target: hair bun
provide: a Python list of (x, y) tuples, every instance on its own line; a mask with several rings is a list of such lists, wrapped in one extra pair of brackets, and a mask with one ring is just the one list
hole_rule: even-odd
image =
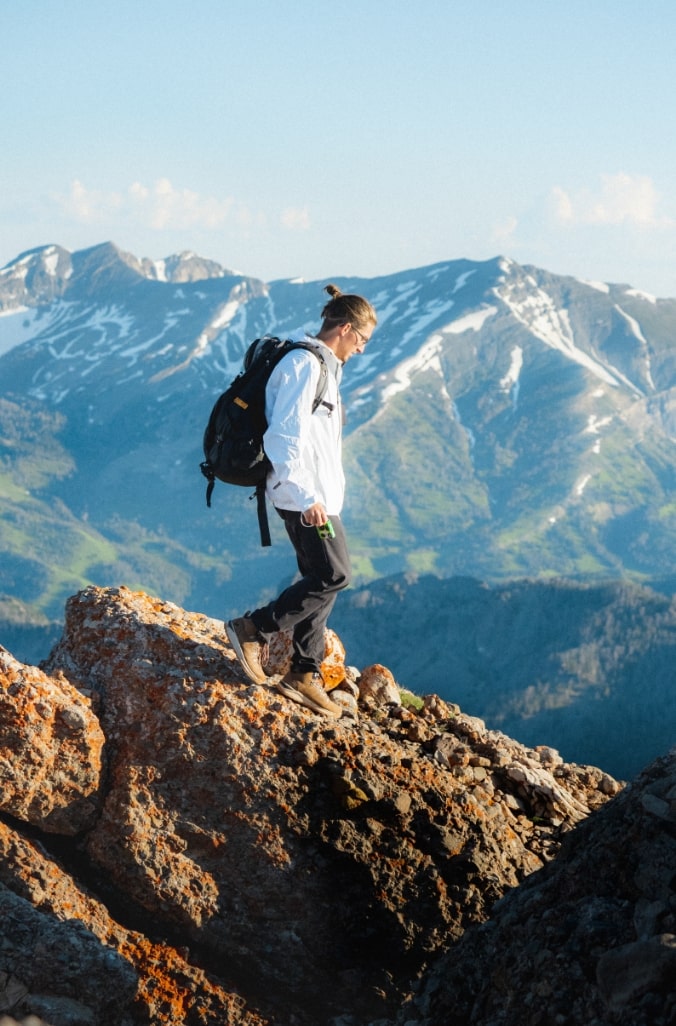
[(331, 297), (322, 310), (323, 328), (327, 327), (331, 328), (336, 325), (349, 323), (361, 327), (377, 324), (376, 312), (370, 303), (363, 297), (352, 294), (344, 294), (335, 284), (331, 283), (323, 288)]

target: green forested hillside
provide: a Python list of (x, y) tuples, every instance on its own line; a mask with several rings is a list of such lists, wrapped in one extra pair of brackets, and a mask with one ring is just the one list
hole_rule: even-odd
[(492, 587), (470, 578), (441, 579), (411, 575), (390, 578), (347, 594), (337, 605), (332, 622), (348, 648), (348, 660), (359, 666), (377, 661), (387, 663), (400, 683), (422, 693), (435, 692), (528, 745), (550, 744), (571, 760), (601, 766), (613, 775), (627, 779), (654, 757), (676, 744), (676, 600), (653, 590), (628, 583), (584, 584), (567, 581), (517, 581)]

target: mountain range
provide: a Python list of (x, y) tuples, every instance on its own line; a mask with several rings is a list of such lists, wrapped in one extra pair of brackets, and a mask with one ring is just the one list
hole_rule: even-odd
[[(367, 351), (347, 365), (343, 383), (348, 500), (344, 515), (351, 542), (357, 591), (344, 611), (351, 637), (358, 637), (359, 608), (370, 604), (373, 637), (385, 637), (407, 673), (414, 660), (411, 637), (391, 631), (391, 606), (383, 602), (383, 622), (375, 626), (371, 597), (379, 581), (414, 582), (418, 610), (448, 599), (438, 581), (467, 579), (494, 590), (498, 610), (512, 581), (603, 586), (608, 580), (668, 596), (675, 590), (676, 299), (657, 299), (626, 285), (583, 281), (498, 257), (488, 261), (453, 260), (378, 278), (333, 278), (342, 289), (366, 295), (378, 312), (379, 324)], [(318, 329), (325, 282), (283, 280), (267, 283), (187, 252), (159, 261), (139, 259), (109, 243), (73, 253), (53, 244), (21, 254), (0, 271), (0, 620), (6, 645), (34, 662), (58, 633), (66, 598), (88, 585), (127, 585), (223, 619), (270, 598), (295, 571), (280, 526), (272, 519), (273, 547), (260, 548), (254, 506), (246, 490), (217, 486), (211, 510), (205, 505), (205, 483), (199, 471), (202, 435), (213, 402), (239, 371), (247, 344), (259, 335)], [(454, 630), (437, 637), (418, 615), (418, 645), (444, 653), (450, 636), (461, 650), (467, 638)], [(521, 689), (562, 683), (534, 679), (530, 665)], [(465, 677), (476, 662), (464, 652)]]
[[(503, 580), (521, 576), (622, 577), (672, 588), (674, 577), (674, 441), (676, 437), (676, 300), (652, 298), (627, 286), (583, 282), (498, 258), (487, 262), (453, 261), (376, 279), (335, 279), (339, 287), (364, 293), (379, 312), (379, 324), (369, 349), (345, 369), (344, 393), (348, 417), (344, 434), (350, 494), (346, 511), (358, 583), (405, 571)], [(255, 598), (290, 571), (284, 545), (260, 552), (253, 509), (242, 490), (220, 487), (207, 511), (199, 469), (202, 434), (212, 402), (239, 370), (246, 345), (258, 335), (317, 328), (323, 282), (259, 281), (187, 253), (158, 262), (143, 261), (106, 244), (72, 254), (55, 245), (25, 253), (0, 271), (0, 364), (3, 591), (52, 617), (60, 617), (65, 599), (82, 583), (141, 583), (185, 604), (217, 615)], [(245, 566), (248, 598), (241, 594)]]

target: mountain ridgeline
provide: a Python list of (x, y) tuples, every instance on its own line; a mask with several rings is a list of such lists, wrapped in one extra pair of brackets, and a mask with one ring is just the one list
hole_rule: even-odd
[[(346, 467), (349, 484), (345, 521), (349, 531), (357, 588), (367, 592), (385, 579), (427, 582), (429, 594), (448, 604), (452, 579), (472, 579), (478, 588), (493, 589), (496, 617), (507, 601), (502, 589), (527, 580), (545, 596), (547, 580), (602, 587), (607, 580), (669, 596), (675, 585), (676, 300), (654, 298), (629, 287), (582, 281), (498, 258), (484, 262), (456, 260), (373, 279), (333, 278), (341, 288), (366, 295), (378, 311), (379, 325), (365, 353), (348, 364), (344, 378)], [(40, 637), (53, 638), (67, 598), (87, 585), (136, 587), (221, 619), (271, 597), (293, 571), (280, 525), (273, 519), (273, 547), (260, 549), (254, 506), (245, 490), (217, 486), (211, 510), (206, 509), (200, 466), (202, 433), (213, 401), (240, 370), (243, 352), (255, 336), (318, 329), (324, 282), (259, 281), (187, 252), (160, 262), (138, 259), (108, 243), (74, 254), (54, 245), (24, 253), (0, 271), (0, 617), (10, 649), (32, 659)], [(415, 636), (392, 635), (389, 604), (370, 603), (369, 630), (382, 639), (381, 661), (409, 646), (401, 675), (436, 651), (462, 651), (466, 641), (454, 627), (439, 635), (434, 617), (418, 617)], [(528, 619), (517, 618), (512, 643), (526, 663), (520, 690), (531, 688), (531, 708), (511, 697), (501, 716), (520, 704), (522, 719), (565, 704), (560, 680), (540, 649), (536, 667), (518, 638)], [(457, 681), (482, 697), (501, 675), (482, 675), (482, 660), (468, 659), (446, 688), (416, 672), (416, 685), (452, 693)], [(555, 629), (570, 598), (555, 588), (545, 603)], [(607, 687), (607, 678), (582, 675), (581, 692)], [(570, 692), (579, 669), (570, 659), (562, 672)], [(407, 595), (428, 609), (419, 587)], [(362, 601), (357, 590), (344, 615)], [(602, 617), (589, 620), (603, 636)]]

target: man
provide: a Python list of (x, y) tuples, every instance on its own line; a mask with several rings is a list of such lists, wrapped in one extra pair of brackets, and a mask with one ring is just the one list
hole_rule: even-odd
[(332, 297), (322, 310), (322, 325), (317, 335), (303, 338), (320, 352), (328, 368), (328, 389), (315, 413), (312, 409), (321, 370), (317, 356), (305, 350), (293, 350), (274, 369), (266, 386), (266, 429), (263, 446), (272, 466), (266, 481), (266, 494), (282, 518), (295, 551), (300, 577), (273, 602), (226, 623), (227, 636), (247, 676), (258, 684), (267, 680), (260, 657), (267, 636), (282, 630), (292, 629), (292, 654), (290, 670), (275, 684), (283, 695), (324, 715), (339, 718), (343, 709), (331, 700), (322, 684), (320, 670), (325, 651), (324, 630), (338, 592), (350, 583), (351, 569), (345, 534), (340, 517), (344, 498), (344, 477), (341, 454), (342, 436), (342, 413), (339, 388), (344, 364), (354, 355), (363, 352), (378, 321), (374, 309), (363, 297), (343, 293), (333, 284), (324, 289)]

